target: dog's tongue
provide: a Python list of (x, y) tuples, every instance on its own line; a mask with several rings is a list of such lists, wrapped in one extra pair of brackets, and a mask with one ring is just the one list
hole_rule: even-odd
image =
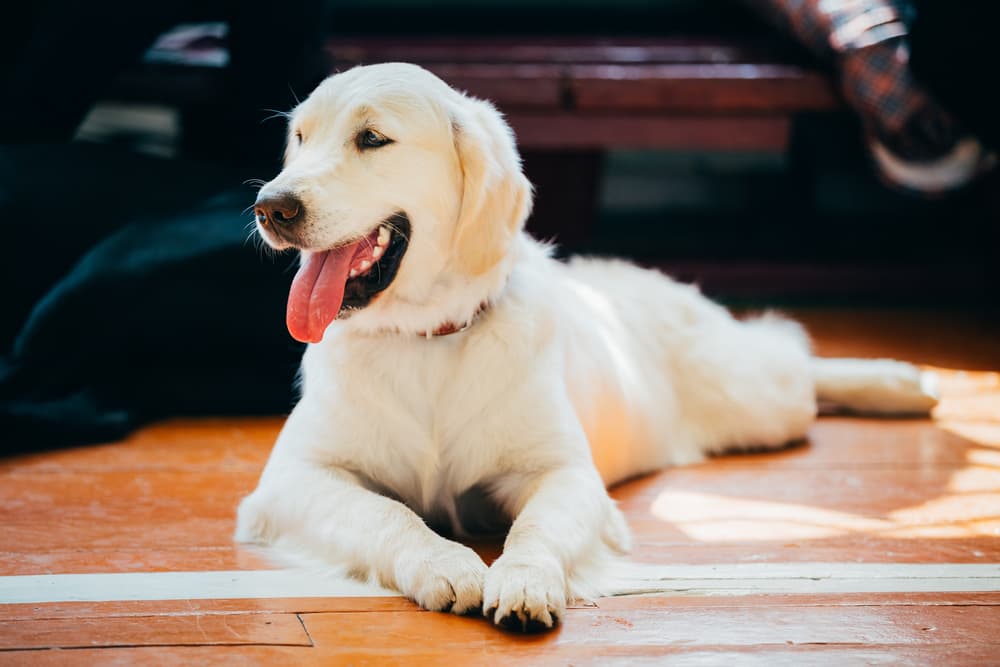
[(343, 247), (307, 255), (292, 282), (287, 305), (286, 322), (290, 334), (300, 342), (318, 343), (329, 325), (336, 317), (341, 307), (352, 261), (358, 249), (359, 242)]

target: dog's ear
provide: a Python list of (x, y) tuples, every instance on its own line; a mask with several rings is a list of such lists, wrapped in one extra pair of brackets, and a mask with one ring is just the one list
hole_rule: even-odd
[(524, 226), (532, 206), (532, 186), (523, 174), (512, 131), (497, 110), (489, 102), (463, 97), (462, 103), (452, 116), (452, 126), (455, 144), (463, 175), (463, 196), (454, 239), (454, 258), (459, 267), (471, 275), (481, 275), (501, 261), (514, 237)]

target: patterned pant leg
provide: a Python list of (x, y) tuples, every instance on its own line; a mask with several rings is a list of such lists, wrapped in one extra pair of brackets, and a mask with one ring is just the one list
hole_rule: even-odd
[(869, 133), (901, 159), (919, 161), (933, 160), (949, 153), (961, 137), (961, 132), (955, 119), (935, 102), (914, 79), (909, 67), (905, 13), (910, 7), (901, 0), (745, 0), (782, 29), (795, 37), (817, 55), (836, 65), (844, 98), (860, 116)]

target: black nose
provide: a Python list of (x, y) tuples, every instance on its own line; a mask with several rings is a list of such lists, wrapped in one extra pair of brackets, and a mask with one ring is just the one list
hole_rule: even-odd
[(254, 207), (257, 222), (264, 227), (270, 224), (284, 226), (290, 226), (303, 217), (303, 205), (296, 197), (286, 194), (281, 194), (260, 198), (256, 201)]

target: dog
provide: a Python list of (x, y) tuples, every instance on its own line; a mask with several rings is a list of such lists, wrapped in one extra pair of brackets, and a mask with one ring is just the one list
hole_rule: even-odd
[[(428, 71), (407, 63), (357, 67), (330, 77), (290, 114), (284, 170), (260, 189), (254, 209), (258, 232), (271, 248), (301, 252), (301, 264), (290, 289), (286, 323), (294, 338), (308, 343), (301, 367), (302, 394), (281, 432), (256, 488), (239, 506), (235, 538), (342, 565), (353, 575), (396, 589), (426, 609), (463, 614), (481, 611), (498, 624), (549, 629), (563, 616), (568, 601), (601, 595), (602, 572), (629, 550), (629, 530), (606, 486), (671, 465), (689, 464), (723, 451), (782, 447), (804, 438), (821, 401), (868, 413), (927, 413), (936, 402), (918, 368), (896, 361), (817, 359), (801, 326), (771, 314), (742, 322), (689, 286), (621, 261), (580, 258), (564, 263), (523, 230), (532, 205), (532, 187), (522, 172), (512, 131), (492, 104), (457, 92)], [(490, 567), (471, 549), (444, 535), (463, 536), (476, 529), (508, 530), (502, 554)]]

